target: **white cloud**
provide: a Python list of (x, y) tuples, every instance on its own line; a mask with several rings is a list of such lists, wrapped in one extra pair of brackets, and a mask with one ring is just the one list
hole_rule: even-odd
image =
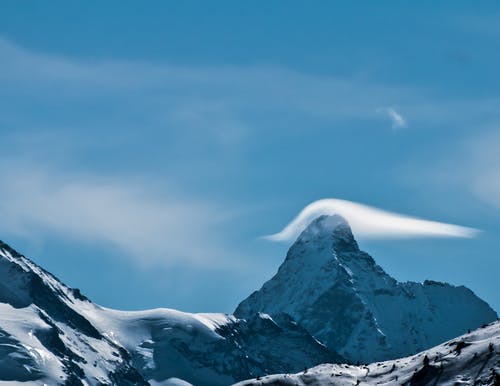
[(24, 168), (10, 165), (1, 168), (3, 182), (0, 191), (0, 230), (3, 235), (13, 235), (25, 237), (43, 237), (50, 234), (54, 234), (81, 242), (103, 242), (118, 248), (127, 256), (142, 264), (163, 264), (190, 263), (201, 265), (222, 261), (227, 254), (222, 246), (223, 242), (217, 236), (216, 227), (228, 218), (228, 212), (207, 203), (176, 193), (159, 194), (153, 189), (148, 189), (143, 182), (130, 179), (126, 181), (94, 175), (84, 175), (55, 172), (34, 167)]
[(381, 108), (377, 109), (377, 112), (384, 113), (389, 117), (392, 123), (392, 128), (394, 129), (398, 129), (407, 127), (407, 123), (405, 118), (393, 108), (389, 107), (390, 108)]
[(335, 199), (323, 199), (314, 202), (305, 207), (284, 229), (277, 233), (264, 237), (272, 241), (289, 241), (295, 239), (309, 223), (319, 216), (337, 214), (343, 216), (349, 223), (355, 235), (366, 238), (406, 238), (429, 237), (473, 237), (478, 233), (476, 229), (450, 224), (420, 219), (386, 211), (365, 205), (345, 200)]

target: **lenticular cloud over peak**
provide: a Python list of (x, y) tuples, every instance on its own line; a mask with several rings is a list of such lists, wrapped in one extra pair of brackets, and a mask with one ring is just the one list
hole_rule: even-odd
[(477, 229), (439, 222), (421, 219), (387, 211), (350, 201), (338, 199), (322, 199), (308, 205), (283, 229), (279, 232), (271, 235), (264, 236), (265, 239), (273, 241), (287, 241), (295, 239), (314, 219), (322, 215), (340, 215), (348, 221), (355, 235), (365, 238), (407, 238), (430, 237), (450, 237), (469, 238), (473, 237), (479, 232)]

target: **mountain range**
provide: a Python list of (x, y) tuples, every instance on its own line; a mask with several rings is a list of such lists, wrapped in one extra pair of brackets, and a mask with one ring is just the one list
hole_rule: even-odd
[[(359, 249), (347, 222), (341, 216), (320, 216), (306, 228), (291, 247), (277, 274), (238, 306), (233, 314), (194, 314), (168, 309), (125, 312), (102, 307), (92, 302), (76, 289), (69, 288), (48, 272), (0, 241), (0, 385), (198, 385), (225, 385), (274, 373), (294, 373), (323, 363), (335, 363), (362, 369), (352, 365), (393, 359), (415, 354), (497, 319), (496, 313), (469, 289), (432, 281), (400, 283), (390, 276), (367, 254)], [(489, 329), (498, 331), (498, 323)]]

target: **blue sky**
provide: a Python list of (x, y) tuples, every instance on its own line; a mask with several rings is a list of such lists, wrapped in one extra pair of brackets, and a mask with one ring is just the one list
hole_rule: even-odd
[(500, 233), (500, 27), (500, 6), (495, 1), (472, 5), (468, 2), (353, 2), (192, 2), (126, 2), (3, 1), (0, 16), (0, 168), (3, 180), (0, 195), (0, 237), (103, 306), (128, 309), (170, 307), (190, 311), (232, 311), (239, 301), (270, 277), (284, 258), (289, 243), (273, 243), (259, 237), (278, 232), (308, 204), (322, 198), (340, 198), (412, 216), (481, 229), (476, 238), (360, 239), (360, 244), (391, 274), (402, 281), (432, 279), (467, 285), (499, 311)]

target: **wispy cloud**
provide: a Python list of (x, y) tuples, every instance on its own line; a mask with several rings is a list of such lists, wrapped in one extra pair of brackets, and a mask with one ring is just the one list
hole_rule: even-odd
[(381, 108), (377, 109), (377, 112), (382, 113), (383, 113), (388, 116), (392, 123), (392, 128), (395, 129), (399, 129), (407, 127), (407, 122), (405, 118), (398, 112), (393, 108), (391, 107), (387, 107), (389, 108)]
[[(354, 75), (344, 76), (310, 74), (279, 67), (251, 66), (181, 66), (166, 62), (155, 62), (124, 60), (91, 60), (31, 51), (0, 37), (0, 95), (4, 108), (0, 121), (2, 127), (22, 133), (29, 131), (73, 130), (87, 133), (90, 138), (97, 132), (101, 139), (106, 136), (137, 139), (153, 138), (157, 135), (169, 139), (161, 144), (174, 149), (181, 145), (196, 154), (205, 149), (231, 151), (243, 144), (264, 134), (269, 138), (280, 137), (285, 130), (309, 132), (313, 126), (329, 130), (333, 127), (343, 128), (346, 121), (354, 124), (371, 122), (382, 114), (389, 119), (394, 130), (409, 126), (405, 113), (422, 121), (462, 121), (464, 113), (470, 119), (481, 119), (492, 114), (498, 115), (498, 100), (438, 100), (423, 89), (379, 82)], [(398, 100), (398, 107), (376, 107), (389, 106)], [(221, 154), (211, 150), (210, 154)]]
[[(312, 75), (277, 67), (214, 66), (194, 67), (126, 60), (87, 60), (30, 51), (0, 37), (0, 97), (4, 107), (0, 121), (0, 138), (3, 154), (9, 156), (25, 153), (36, 159), (38, 155), (50, 164), (77, 164), (92, 157), (97, 148), (109, 143), (113, 152), (101, 148), (100, 168), (106, 153), (113, 154), (115, 164), (129, 165), (137, 161), (144, 162), (151, 153), (154, 161), (144, 167), (158, 167), (159, 152), (168, 180), (186, 179), (185, 169), (198, 175), (224, 174), (224, 169), (236, 163), (213, 159), (236, 149), (245, 140), (254, 136), (255, 142), (274, 137), (281, 142), (283, 130), (309, 130), (311, 122), (318, 118), (319, 126), (330, 128), (335, 120), (372, 121), (378, 106), (388, 106), (394, 101), (412, 116), (445, 116), (459, 119), (457, 112), (466, 110), (455, 104), (443, 107), (417, 89), (377, 83), (354, 77)], [(226, 255), (213, 229), (222, 210), (210, 203), (181, 194), (155, 194), (146, 185), (129, 182), (123, 174), (121, 179), (108, 179), (99, 172), (82, 175), (53, 172), (58, 168), (40, 169), (32, 166), (1, 171), (11, 181), (0, 189), (0, 213), (2, 217), (2, 232), (56, 232), (83, 240), (100, 240), (111, 243), (135, 256), (145, 256), (152, 261), (178, 262), (185, 255), (187, 261), (200, 260), (202, 255)], [(474, 104), (462, 102), (468, 112), (483, 116), (485, 111), (496, 111), (497, 100)], [(396, 128), (406, 124), (404, 117), (394, 109), (385, 109)]]
[[(91, 113), (96, 121), (105, 120), (109, 127), (110, 119), (129, 124), (137, 121), (137, 114), (141, 115), (141, 132), (152, 126), (163, 130), (174, 127), (182, 130), (197, 128), (197, 133), (231, 146), (249, 130), (269, 130), (263, 123), (273, 121), (270, 117), (295, 121), (290, 117), (371, 120), (376, 105), (389, 103), (393, 100), (414, 100), (415, 94), (413, 89), (360, 80), (355, 77), (321, 76), (298, 72), (284, 68), (255, 66), (210, 66), (200, 67), (178, 66), (169, 63), (119, 60), (87, 60), (30, 51), (0, 37), (0, 81), (11, 94), (23, 89), (22, 97), (27, 100), (35, 100), (40, 105), (62, 102), (66, 105), (87, 109), (91, 106), (103, 104), (108, 107), (105, 111), (95, 107)], [(64, 120), (64, 113), (59, 110), (58, 121)], [(255, 123), (262, 112), (266, 113), (262, 121)], [(109, 114), (118, 110), (121, 114)], [(72, 107), (73, 119), (76, 109)], [(261, 113), (255, 114), (256, 109)]]
[(476, 196), (484, 202), (500, 210), (500, 132), (496, 129), (492, 132), (490, 131), (486, 134), (481, 135), (480, 137), (475, 136), (468, 141), (466, 145), (467, 150), (465, 156), (463, 156), (464, 162), (463, 168), (458, 169), (461, 173), (462, 187), (471, 189)]
[(401, 169), (400, 178), (415, 189), (425, 188), (427, 192), (434, 190), (439, 193), (446, 192), (448, 200), (463, 199), (469, 200), (469, 206), (473, 201), (482, 206), (486, 203), (489, 213), (491, 208), (500, 209), (500, 134), (497, 123), (486, 127), (476, 126), (474, 132), (464, 137), (447, 139), (445, 152), (440, 146), (434, 153), (430, 152), (424, 161), (420, 160), (406, 165)]
[(349, 223), (355, 235), (366, 238), (407, 238), (430, 237), (473, 237), (478, 233), (476, 229), (445, 223), (421, 219), (387, 211), (350, 201), (337, 199), (322, 199), (308, 205), (280, 232), (264, 237), (272, 241), (289, 241), (295, 239), (309, 223), (319, 216), (337, 214), (343, 216)]
[(225, 249), (216, 229), (230, 216), (228, 211), (214, 205), (187, 196), (171, 189), (160, 193), (150, 184), (130, 178), (125, 181), (111, 177), (54, 171), (40, 168), (32, 165), (17, 166), (10, 164), (1, 169), (3, 183), (0, 192), (0, 231), (3, 237), (10, 235), (26, 237), (42, 237), (52, 234), (79, 242), (106, 243), (121, 250), (123, 254), (140, 264), (186, 264), (208, 265), (215, 262), (220, 264), (228, 254)]
[(495, 129), (482, 130), (480, 136), (476, 133), (454, 145), (453, 151), (432, 160), (434, 168), (425, 170), (425, 179), (436, 185), (446, 184), (450, 187), (470, 193), (482, 202), (496, 209), (500, 209), (500, 134), (495, 124)]

